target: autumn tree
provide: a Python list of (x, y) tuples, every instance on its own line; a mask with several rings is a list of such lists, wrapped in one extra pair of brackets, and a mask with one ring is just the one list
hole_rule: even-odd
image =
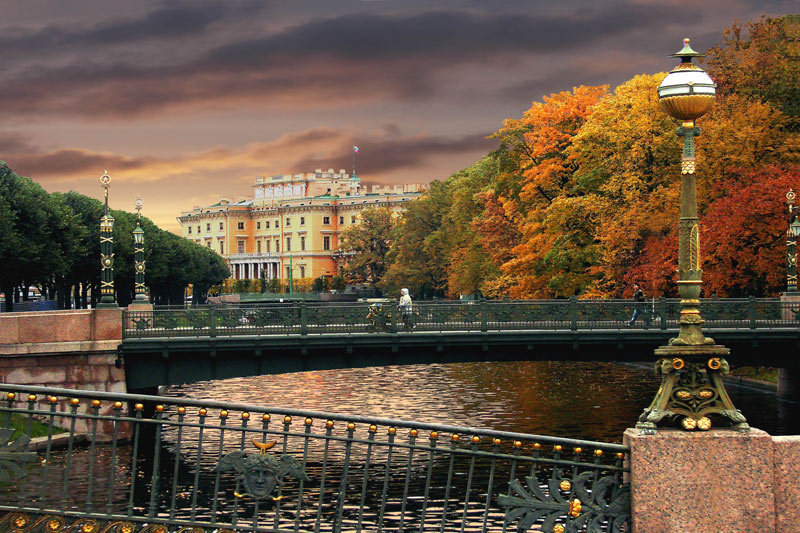
[[(519, 121), (507, 120), (497, 134), (503, 145), (510, 147), (519, 167), (519, 187), (498, 184), (496, 197), (502, 202), (505, 213), (516, 222), (521, 241), (513, 250), (514, 256), (501, 267), (510, 280), (509, 295), (516, 298), (541, 298), (570, 296), (577, 293), (586, 285), (588, 268), (596, 259), (592, 234), (592, 217), (583, 198), (593, 187), (592, 179), (576, 174), (577, 164), (570, 156), (568, 150), (596, 103), (607, 90), (606, 86), (596, 87), (580, 86), (571, 91), (551, 95), (532, 105)], [(569, 222), (569, 228), (559, 226), (563, 222)]]
[(703, 266), (704, 290), (706, 295), (715, 294), (721, 297), (776, 296), (786, 289), (786, 231), (789, 221), (785, 195), (790, 188), (800, 189), (800, 164), (775, 164), (753, 171), (743, 172), (739, 178), (718, 186), (724, 190), (707, 210), (702, 220), (703, 230), (701, 244), (704, 262)]
[(448, 211), (450, 203), (450, 189), (444, 182), (433, 181), (423, 195), (405, 204), (403, 212), (393, 232), (393, 242), (388, 258), (390, 262), (382, 288), (388, 292), (395, 293), (402, 287), (407, 287), (416, 297), (444, 297), (447, 293), (447, 270), (449, 266), (450, 253), (447, 237), (441, 230), (444, 218)]
[(736, 21), (724, 31), (722, 42), (707, 51), (708, 70), (718, 86), (718, 92), (724, 96), (735, 94), (748, 99), (768, 103), (788, 118), (788, 130), (797, 133), (800, 129), (800, 67), (797, 44), (800, 40), (800, 14), (789, 14), (779, 18), (763, 18), (743, 24)]
[(380, 283), (384, 276), (387, 266), (386, 256), (391, 244), (391, 231), (394, 225), (393, 214), (392, 210), (387, 208), (371, 208), (361, 211), (359, 224), (347, 228), (342, 234), (339, 249), (346, 259), (343, 273), (347, 281), (351, 283), (367, 283), (374, 287)]

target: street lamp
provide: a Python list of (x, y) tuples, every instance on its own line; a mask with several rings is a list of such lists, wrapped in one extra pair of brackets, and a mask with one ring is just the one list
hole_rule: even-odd
[(107, 171), (104, 170), (104, 174), (100, 177), (101, 185), (104, 189), (105, 205), (104, 214), (100, 222), (101, 270), (101, 298), (97, 308), (116, 308), (117, 306), (115, 299), (114, 287), (113, 270), (114, 254), (113, 249), (113, 234), (114, 218), (109, 214), (108, 195), (108, 190), (111, 179)]
[(788, 264), (787, 273), (787, 292), (797, 293), (797, 261), (796, 246), (797, 238), (800, 237), (800, 222), (795, 212), (798, 208), (794, 204), (796, 194), (792, 188), (787, 192), (786, 196), (790, 218), (790, 224), (787, 230), (787, 260)]
[(145, 272), (144, 247), (144, 232), (141, 227), (141, 211), (143, 204), (141, 197), (137, 195), (134, 205), (137, 212), (137, 225), (133, 232), (134, 242), (135, 281), (135, 301), (146, 301)]
[(685, 430), (709, 430), (712, 424), (710, 416), (716, 415), (728, 420), (735, 430), (748, 431), (749, 427), (743, 414), (734, 407), (725, 389), (721, 374), (730, 372), (726, 357), (731, 350), (716, 343), (703, 334), (699, 299), (702, 286), (701, 259), (696, 195), (694, 138), (702, 133), (694, 121), (704, 115), (713, 105), (716, 86), (708, 74), (692, 62), (693, 57), (703, 57), (689, 46), (689, 39), (684, 39), (684, 48), (671, 57), (680, 57), (681, 63), (672, 70), (658, 88), (659, 102), (663, 111), (681, 122), (675, 133), (683, 139), (681, 199), (679, 232), (678, 287), (681, 298), (680, 329), (678, 337), (669, 340), (669, 345), (656, 348), (655, 353), (659, 358), (655, 368), (662, 378), (661, 386), (649, 407), (642, 413), (636, 426), (646, 432), (654, 432), (658, 426), (679, 421)]

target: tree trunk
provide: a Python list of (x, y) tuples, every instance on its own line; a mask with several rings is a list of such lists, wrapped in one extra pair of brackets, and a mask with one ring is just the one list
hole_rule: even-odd
[(57, 309), (64, 309), (65, 305), (64, 298), (64, 282), (62, 278), (56, 278), (56, 289)]
[(91, 299), (91, 306), (93, 309), (96, 308), (98, 300), (99, 290), (99, 285), (95, 283), (92, 284)]

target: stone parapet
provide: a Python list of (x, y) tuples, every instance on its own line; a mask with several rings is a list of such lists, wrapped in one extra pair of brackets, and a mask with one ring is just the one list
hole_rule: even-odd
[(796, 311), (800, 310), (800, 292), (783, 292), (780, 297), (782, 312), (782, 319), (785, 320), (792, 321), (796, 320), (795, 313)]
[(121, 341), (122, 331), (122, 309), (94, 309), (90, 310), (69, 310), (14, 313), (0, 313), (0, 345), (13, 344), (116, 340)]
[(724, 532), (728, 533), (760, 531), (796, 531), (800, 522), (800, 489), (797, 484), (800, 474), (800, 437), (774, 437), (758, 429), (743, 433), (720, 429), (703, 432), (689, 432), (673, 430), (660, 430), (654, 435), (643, 435), (640, 430), (627, 429), (623, 442), (631, 448), (629, 462), (632, 491), (632, 517), (634, 533), (684, 533), (688, 531)]

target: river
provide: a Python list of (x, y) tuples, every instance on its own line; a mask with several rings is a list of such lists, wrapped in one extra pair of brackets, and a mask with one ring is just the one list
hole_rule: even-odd
[[(647, 365), (627, 365), (585, 362), (543, 362), (520, 361), (397, 366), (319, 371), (203, 382), (168, 388), (167, 395), (315, 410), (366, 416), (377, 416), (423, 422), (432, 422), (621, 443), (623, 430), (634, 425), (639, 415), (652, 399), (659, 385), (659, 380)], [(728, 389), (734, 404), (742, 410), (751, 425), (774, 435), (800, 434), (800, 416), (797, 403), (778, 399), (773, 391), (730, 384)]]

